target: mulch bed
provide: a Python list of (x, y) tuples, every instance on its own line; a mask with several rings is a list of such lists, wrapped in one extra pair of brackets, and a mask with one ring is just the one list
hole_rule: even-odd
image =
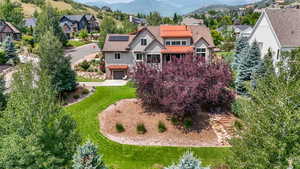
[[(235, 119), (231, 114), (224, 115), (216, 114), (218, 115), (209, 114), (204, 112), (198, 113), (196, 117), (200, 119), (193, 119), (198, 121), (196, 128), (198, 129), (187, 132), (179, 127), (174, 126), (169, 119), (170, 119), (166, 113), (155, 111), (148, 112), (150, 111), (144, 108), (141, 101), (137, 99), (124, 99), (110, 106), (105, 110), (99, 114), (100, 127), (100, 131), (109, 139), (122, 144), (139, 145), (173, 146), (192, 147), (217, 147), (230, 146), (226, 140), (231, 137), (227, 132), (226, 126), (232, 126)], [(145, 134), (138, 134), (136, 127), (138, 123), (143, 123), (147, 131)], [(159, 121), (163, 122), (168, 130), (162, 133), (158, 132), (158, 125)], [(116, 124), (119, 123), (123, 125), (126, 131), (119, 133), (116, 129)], [(226, 123), (224, 126), (223, 122)]]

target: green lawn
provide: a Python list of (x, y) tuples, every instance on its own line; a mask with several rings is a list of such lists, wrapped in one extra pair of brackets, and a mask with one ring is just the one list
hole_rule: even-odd
[(104, 156), (105, 163), (110, 167), (114, 169), (153, 169), (154, 164), (169, 165), (177, 161), (180, 156), (187, 150), (192, 150), (197, 156), (201, 158), (205, 165), (212, 165), (222, 163), (225, 156), (228, 155), (228, 148), (191, 148), (169, 147), (147, 146), (139, 146), (123, 145), (110, 141), (99, 132), (99, 123), (97, 117), (98, 113), (117, 101), (122, 99), (135, 97), (135, 89), (128, 86), (121, 87), (98, 87), (93, 95), (79, 103), (66, 108), (66, 110), (77, 122), (79, 132), (84, 139), (92, 139), (99, 147), (100, 151)]
[(86, 78), (81, 76), (80, 76), (76, 76), (76, 81), (79, 82), (102, 82), (105, 80), (99, 79)]
[(70, 47), (77, 47), (85, 45), (89, 43), (90, 42), (80, 41), (74, 40), (70, 40), (67, 42), (67, 46)]

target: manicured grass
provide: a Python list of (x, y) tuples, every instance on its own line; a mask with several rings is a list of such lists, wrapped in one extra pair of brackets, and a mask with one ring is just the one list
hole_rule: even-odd
[(78, 103), (66, 108), (66, 112), (70, 114), (77, 122), (79, 132), (84, 139), (90, 139), (98, 145), (100, 151), (104, 156), (105, 163), (113, 169), (153, 169), (153, 164), (169, 165), (177, 161), (180, 156), (187, 150), (191, 150), (199, 157), (200, 157), (205, 165), (212, 165), (222, 163), (225, 156), (228, 155), (228, 148), (215, 148), (211, 147), (199, 148), (166, 147), (152, 146), (136, 146), (119, 144), (109, 140), (99, 132), (99, 128), (98, 113), (119, 100), (127, 98), (135, 98), (135, 89), (128, 86), (124, 86), (122, 87), (98, 87), (93, 95), (79, 103)]
[(70, 47), (77, 47), (82, 46), (86, 44), (88, 44), (88, 42), (80, 41), (73, 40), (69, 40), (67, 43), (67, 46)]
[(77, 82), (102, 82), (105, 80), (100, 79), (96, 79), (86, 78), (81, 76), (77, 76), (76, 78)]

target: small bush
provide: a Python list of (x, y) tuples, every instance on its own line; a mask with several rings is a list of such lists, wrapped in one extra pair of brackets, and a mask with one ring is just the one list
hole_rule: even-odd
[(78, 65), (85, 71), (87, 71), (89, 69), (90, 65), (90, 63), (88, 61), (84, 60), (83, 62)]
[(159, 121), (158, 125), (158, 129), (160, 133), (162, 133), (166, 131), (167, 130), (165, 124), (161, 121)]
[(234, 128), (237, 130), (242, 130), (243, 126), (243, 125), (240, 121), (236, 120), (234, 123)]
[(184, 119), (184, 120), (183, 124), (185, 129), (190, 129), (191, 128), (193, 123), (192, 124), (192, 119), (188, 118)]
[(73, 96), (74, 99), (79, 99), (80, 97), (80, 95), (78, 94), (76, 94), (74, 95)]
[(82, 90), (82, 94), (85, 95), (89, 94), (90, 91), (87, 89), (85, 88)]
[(124, 132), (125, 130), (124, 126), (120, 123), (117, 123), (116, 125), (116, 129), (118, 133)]
[(239, 97), (241, 98), (237, 98), (231, 105), (231, 110), (234, 115), (238, 117), (241, 117), (242, 113), (242, 105), (246, 103), (248, 100), (245, 98)]
[(145, 134), (147, 131), (144, 124), (143, 123), (139, 123), (137, 126), (137, 133), (140, 134)]
[(179, 125), (180, 124), (178, 119), (176, 117), (172, 117), (171, 119), (171, 123), (176, 126), (177, 125)]

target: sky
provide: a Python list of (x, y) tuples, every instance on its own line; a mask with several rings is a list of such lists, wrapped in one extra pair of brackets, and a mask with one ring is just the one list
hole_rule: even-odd
[[(117, 3), (124, 2), (125, 3), (133, 1), (134, 0), (99, 0), (97, 1), (102, 1), (108, 3)], [(95, 1), (96, 1), (97, 0), (95, 0)]]

